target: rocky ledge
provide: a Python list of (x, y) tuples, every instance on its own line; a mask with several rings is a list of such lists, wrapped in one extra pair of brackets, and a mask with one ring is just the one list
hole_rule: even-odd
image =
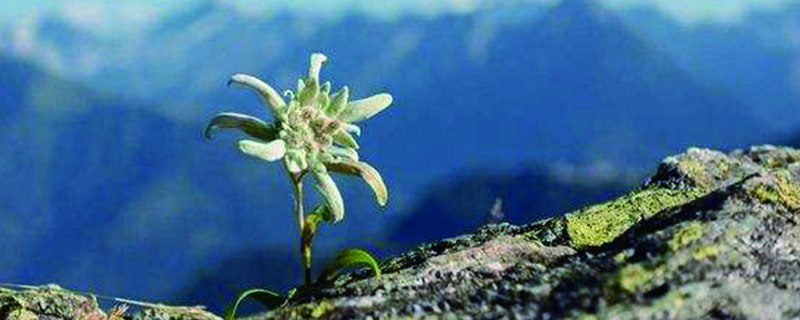
[[(502, 319), (800, 319), (800, 150), (768, 146), (760, 146), (727, 154), (710, 150), (693, 148), (682, 154), (665, 159), (654, 174), (642, 187), (612, 201), (587, 207), (563, 216), (522, 226), (505, 224), (487, 225), (474, 233), (427, 244), (383, 262), (384, 275), (374, 279), (365, 271), (342, 275), (332, 283), (308, 289), (281, 308), (253, 316), (249, 319), (322, 319), (381, 318)], [(56, 319), (58, 308), (20, 298), (25, 292), (0, 291), (0, 318), (16, 315), (54, 315), (48, 319)], [(184, 319), (207, 319), (198, 316), (214, 316), (203, 313), (195, 317), (188, 313)]]

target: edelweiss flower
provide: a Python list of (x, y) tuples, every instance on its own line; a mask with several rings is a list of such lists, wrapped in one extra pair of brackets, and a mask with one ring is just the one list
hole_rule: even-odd
[[(251, 116), (234, 113), (220, 113), (211, 120), (203, 133), (209, 140), (216, 129), (239, 129), (256, 140), (239, 140), (238, 145), (240, 150), (246, 154), (271, 162), (281, 159), (296, 188), (300, 186), (303, 176), (310, 171), (313, 175), (316, 188), (326, 203), (319, 212), (326, 221), (338, 222), (343, 218), (344, 212), (343, 200), (337, 187), (330, 175), (329, 171), (361, 177), (372, 189), (379, 205), (384, 206), (388, 198), (387, 189), (379, 173), (367, 163), (359, 161), (358, 145), (353, 135), (360, 136), (360, 128), (353, 123), (370, 118), (390, 105), (392, 101), (391, 95), (384, 93), (354, 101), (349, 101), (349, 89), (345, 86), (331, 96), (331, 82), (320, 84), (319, 73), (322, 65), (327, 59), (324, 55), (316, 53), (311, 55), (309, 72), (306, 78), (298, 80), (296, 92), (288, 90), (283, 95), (289, 99), (288, 103), (269, 85), (255, 77), (243, 74), (233, 75), (228, 84), (238, 84), (251, 88), (264, 99), (275, 118), (271, 124)], [(301, 229), (303, 224), (303, 218), (299, 216)]]

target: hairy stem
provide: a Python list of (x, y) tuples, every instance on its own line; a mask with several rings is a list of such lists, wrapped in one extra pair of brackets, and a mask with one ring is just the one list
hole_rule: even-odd
[(301, 261), (304, 277), (304, 284), (310, 285), (312, 281), (311, 266), (311, 239), (314, 235), (308, 236), (307, 233), (311, 230), (307, 230), (310, 226), (306, 225), (303, 201), (302, 174), (291, 175), (291, 177), (293, 188), (294, 208), (294, 212), (298, 225), (301, 237), (300, 247)]
[(294, 206), (294, 214), (298, 224), (299, 230), (301, 233), (304, 228), (305, 221), (305, 217), (303, 205), (303, 197), (302, 180), (297, 176), (293, 176), (292, 179), (293, 190)]

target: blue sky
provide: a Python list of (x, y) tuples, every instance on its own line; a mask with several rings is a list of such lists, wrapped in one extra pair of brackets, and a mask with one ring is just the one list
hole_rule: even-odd
[[(181, 0), (30, 0), (26, 1), (0, 1), (0, 23), (12, 23), (22, 17), (28, 17), (55, 12), (62, 12), (89, 25), (104, 17), (114, 17), (113, 21), (129, 23), (145, 23), (162, 14), (168, 13), (176, 8), (188, 5), (189, 1)], [(375, 0), (217, 0), (223, 2), (235, 2), (241, 5), (257, 6), (261, 9), (283, 9), (330, 12), (340, 12), (355, 9), (375, 11), (379, 14), (389, 15), (410, 11), (428, 14), (434, 14), (445, 11), (456, 12), (467, 12), (498, 0), (403, 0), (385, 1), (376, 7)], [(774, 7), (794, 0), (601, 0), (601, 2), (616, 6), (629, 7), (646, 3), (656, 6), (677, 19), (690, 23), (700, 21), (734, 21), (751, 10)], [(551, 3), (555, 0), (513, 0)]]

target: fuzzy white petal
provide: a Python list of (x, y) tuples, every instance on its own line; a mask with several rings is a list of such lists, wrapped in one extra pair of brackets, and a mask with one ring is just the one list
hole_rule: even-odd
[(244, 153), (264, 160), (270, 162), (283, 158), (286, 153), (285, 141), (279, 139), (268, 143), (264, 143), (250, 140), (241, 140), (238, 144), (240, 150)]

